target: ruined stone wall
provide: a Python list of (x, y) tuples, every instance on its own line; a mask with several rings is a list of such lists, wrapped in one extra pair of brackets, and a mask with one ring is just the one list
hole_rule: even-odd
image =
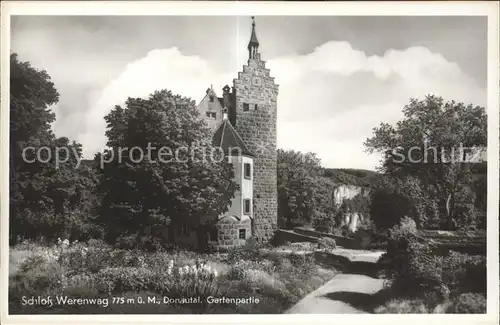
[[(236, 117), (236, 130), (251, 152), (256, 155), (254, 162), (253, 184), (254, 234), (257, 240), (266, 242), (271, 239), (277, 227), (277, 158), (276, 150), (277, 104), (278, 87), (274, 82), (274, 78), (270, 76), (270, 70), (265, 67), (265, 62), (260, 59), (260, 53), (253, 59), (249, 60), (248, 65), (243, 66), (243, 71), (238, 73), (238, 78), (234, 80), (235, 97), (234, 101)], [(244, 111), (244, 104), (248, 104), (248, 111)]]

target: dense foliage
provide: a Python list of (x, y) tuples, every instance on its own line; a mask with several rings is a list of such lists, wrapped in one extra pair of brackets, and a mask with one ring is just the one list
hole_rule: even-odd
[(112, 242), (120, 241), (129, 246), (151, 244), (160, 236), (155, 230), (162, 229), (171, 222), (175, 224), (202, 220), (210, 223), (227, 208), (236, 188), (233, 178), (232, 166), (214, 152), (207, 127), (199, 117), (193, 101), (165, 90), (153, 93), (148, 99), (128, 98), (124, 108), (117, 106), (105, 117), (107, 125), (108, 150), (95, 156), (94, 163), (82, 163), (82, 145), (65, 138), (56, 138), (50, 126), (56, 119), (50, 107), (57, 104), (59, 95), (47, 72), (35, 69), (27, 62), (20, 62), (16, 54), (11, 54), (10, 139), (10, 226), (11, 244), (19, 238), (54, 240), (59, 237), (74, 239), (105, 238)]
[[(108, 150), (99, 158), (108, 161), (101, 170), (102, 177), (99, 189), (103, 198), (100, 209), (100, 216), (107, 229), (107, 239), (112, 242), (124, 239), (133, 243), (152, 244), (157, 239), (163, 238), (160, 232), (170, 224), (178, 227), (181, 223), (198, 224), (202, 221), (209, 223), (215, 221), (220, 214), (226, 211), (237, 187), (233, 180), (233, 167), (224, 157), (215, 157), (208, 128), (200, 117), (193, 101), (164, 90), (153, 93), (148, 99), (130, 98), (126, 101), (125, 108), (117, 105), (105, 118), (107, 124)], [(136, 148), (132, 150), (120, 155), (121, 148)], [(176, 236), (172, 231), (169, 235)]]
[[(142, 250), (130, 250), (114, 248), (100, 241), (90, 239), (89, 243), (62, 241), (55, 245), (46, 246), (30, 243), (15, 246), (12, 253), (31, 252), (22, 259), (11, 260), (16, 266), (11, 265), (10, 270), (14, 270), (9, 283), (9, 313), (14, 314), (92, 314), (96, 313), (127, 314), (239, 313), (279, 313), (287, 310), (307, 294), (326, 282), (335, 274), (335, 270), (319, 270), (312, 257), (294, 253), (286, 255), (271, 250), (264, 254), (256, 254), (255, 246), (243, 247), (232, 250), (230, 254), (203, 254), (180, 250), (146, 252)], [(22, 297), (59, 296), (83, 299), (108, 299), (107, 304), (57, 305), (51, 306), (22, 304)], [(207, 297), (223, 297), (227, 299), (248, 298), (259, 299), (259, 303), (207, 303)], [(200, 297), (200, 303), (184, 304), (180, 302), (163, 303), (163, 297), (187, 299)], [(112, 301), (113, 297), (133, 298), (135, 303)], [(161, 304), (151, 303), (147, 297), (156, 297)], [(143, 303), (138, 302), (140, 296)]]
[[(423, 100), (412, 99), (403, 109), (404, 118), (394, 126), (384, 123), (374, 129), (374, 136), (366, 140), (365, 144), (369, 152), (384, 153), (381, 169), (390, 180), (387, 192), (378, 196), (374, 208), (377, 213), (386, 206), (381, 203), (391, 201), (390, 196), (397, 199), (397, 206), (393, 209), (398, 212), (389, 217), (392, 221), (408, 215), (415, 219), (420, 227), (435, 229), (457, 229), (485, 227), (485, 206), (482, 198), (478, 200), (474, 191), (474, 181), (469, 160), (475, 157), (475, 152), (486, 149), (486, 125), (487, 121), (485, 108), (453, 102), (446, 102), (440, 97), (428, 96)], [(485, 186), (477, 185), (482, 188), (480, 196), (484, 197)], [(394, 224), (391, 220), (388, 225)]]
[(324, 168), (323, 175), (328, 178), (332, 180), (335, 184), (343, 184), (363, 187), (370, 188), (374, 188), (379, 180), (380, 181), (383, 177), (380, 173), (373, 171), (369, 170), (355, 169), (344, 169)]
[(278, 218), (280, 227), (290, 228), (296, 225), (311, 224), (318, 207), (317, 202), (319, 186), (318, 179), (321, 169), (320, 160), (312, 153), (305, 153), (290, 151), (278, 150), (277, 154), (278, 158), (277, 168), (278, 188)]
[(460, 295), (467, 293), (473, 293), (486, 297), (486, 260), (484, 256), (478, 255), (470, 255), (453, 251), (443, 252), (433, 243), (419, 236), (415, 222), (409, 218), (404, 218), (399, 225), (394, 226), (391, 230), (386, 254), (379, 260), (379, 264), (384, 272), (385, 276), (391, 281), (391, 291), (395, 297), (417, 299), (421, 299), (427, 309), (431, 310), (444, 302), (457, 300)]
[(346, 214), (355, 213), (360, 214), (368, 219), (369, 211), (369, 201), (365, 191), (351, 198), (335, 198), (335, 191), (339, 186), (363, 183), (362, 181), (352, 181), (356, 179), (374, 179), (379, 177), (377, 173), (363, 170), (336, 170), (323, 168), (320, 161), (313, 152), (304, 153), (291, 150), (287, 151), (278, 149), (278, 223), (279, 227), (290, 229), (297, 226), (311, 226), (322, 231), (331, 232), (344, 226), (342, 221)]
[(10, 239), (12, 244), (18, 237), (31, 238), (43, 237), (49, 240), (59, 237), (84, 238), (99, 232), (92, 221), (91, 211), (95, 202), (92, 192), (96, 184), (95, 172), (84, 166), (78, 166), (81, 155), (81, 145), (66, 138), (56, 138), (51, 129), (51, 125), (55, 120), (55, 116), (50, 107), (58, 102), (59, 95), (46, 71), (34, 69), (28, 62), (21, 62), (16, 54), (10, 54), (10, 81), (11, 85), (10, 104)]

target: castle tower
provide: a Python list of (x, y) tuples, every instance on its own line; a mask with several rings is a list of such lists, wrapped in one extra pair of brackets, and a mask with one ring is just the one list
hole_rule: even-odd
[(233, 80), (234, 87), (232, 92), (233, 102), (229, 114), (230, 121), (234, 124), (236, 130), (250, 151), (255, 155), (253, 175), (253, 234), (259, 241), (266, 241), (271, 239), (277, 224), (277, 155), (276, 151), (277, 125), (277, 104), (278, 88), (270, 74), (270, 70), (265, 67), (265, 63), (258, 52), (259, 44), (256, 33), (254, 17), (252, 17), (252, 31), (248, 46), (249, 56), (247, 65), (243, 65), (243, 71), (238, 73), (238, 78)]

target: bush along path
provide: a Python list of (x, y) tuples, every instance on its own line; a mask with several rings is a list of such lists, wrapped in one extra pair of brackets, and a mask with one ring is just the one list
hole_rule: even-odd
[[(391, 314), (440, 313), (479, 314), (486, 312), (486, 256), (476, 255), (444, 249), (433, 241), (419, 235), (414, 221), (407, 219), (391, 229), (386, 253), (377, 258), (375, 253), (337, 249), (331, 253), (317, 254), (317, 261), (341, 267), (343, 274), (336, 276), (330, 281), (307, 296), (286, 312), (290, 313), (385, 313)], [(378, 275), (385, 278), (379, 280)]]
[(354, 250), (340, 249), (333, 254), (329, 253), (325, 259), (344, 259), (345, 273), (337, 275), (331, 280), (305, 297), (285, 313), (336, 314), (344, 314), (369, 313), (377, 304), (377, 300), (378, 293), (382, 290), (385, 280), (376, 278), (377, 262), (383, 252), (371, 252)]

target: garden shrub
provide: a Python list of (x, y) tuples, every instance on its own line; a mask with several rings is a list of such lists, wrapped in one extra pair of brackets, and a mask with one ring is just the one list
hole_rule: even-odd
[(103, 240), (101, 239), (96, 239), (92, 238), (87, 241), (87, 245), (89, 249), (92, 248), (100, 248), (102, 249), (111, 247)]
[(451, 251), (448, 255), (443, 258), (443, 282), (451, 289), (453, 294), (464, 292), (486, 293), (486, 258), (483, 256), (470, 255)]
[(68, 271), (73, 271), (74, 273), (83, 272), (95, 273), (100, 270), (111, 266), (112, 262), (112, 256), (113, 252), (112, 248), (107, 245), (103, 245), (98, 241), (86, 245), (78, 243), (69, 247), (61, 252), (62, 263), (68, 268)]
[(161, 250), (157, 252), (146, 256), (145, 257), (145, 263), (149, 268), (154, 269), (162, 269), (167, 265), (169, 264), (171, 260), (175, 259), (174, 254), (170, 254)]
[(244, 265), (239, 262), (236, 262), (236, 264), (232, 265), (230, 269), (226, 275), (230, 280), (243, 280), (245, 277), (247, 270)]
[(121, 249), (129, 250), (133, 250), (140, 249), (146, 251), (156, 251), (160, 249), (168, 243), (160, 236), (157, 236), (153, 234), (128, 234), (126, 235), (118, 236), (116, 239), (115, 247)]
[(46, 255), (36, 254), (34, 254), (27, 257), (20, 266), (20, 273), (25, 273), (43, 266), (43, 264), (44, 264), (51, 260), (50, 256)]
[(100, 292), (104, 292), (108, 294), (124, 292), (129, 291), (133, 291), (137, 292), (143, 290), (149, 290), (155, 287), (156, 283), (156, 279), (153, 272), (145, 268), (129, 267), (111, 267), (100, 270), (97, 275), (97, 287)]
[(465, 275), (461, 284), (462, 291), (465, 292), (481, 293), (486, 294), (487, 286), (487, 271), (486, 258), (483, 256), (475, 256), (465, 262)]
[[(236, 307), (238, 312), (253, 313), (285, 311), (304, 296), (322, 284), (331, 276), (328, 272), (318, 274), (313, 255), (295, 253), (285, 254), (278, 250), (259, 251), (260, 246), (252, 242), (227, 254), (207, 255), (182, 250), (171, 252), (162, 250), (152, 253), (136, 250), (114, 248), (99, 240), (81, 243), (64, 240), (52, 247), (38, 246), (19, 266), (17, 275), (12, 275), (9, 290), (11, 308), (18, 313), (49, 312), (47, 308), (36, 310), (30, 307), (24, 310), (20, 304), (22, 296), (63, 294), (73, 297), (100, 297), (98, 296), (137, 294), (141, 292), (149, 292), (173, 298), (198, 297), (205, 303), (208, 296), (227, 297), (257, 296), (262, 301), (266, 301), (265, 305), (243, 304)], [(212, 312), (214, 307), (218, 312), (235, 312), (234, 306), (210, 305), (204, 303), (195, 305), (189, 312)], [(221, 275), (207, 265), (215, 258), (223, 263), (238, 258), (238, 263), (229, 266), (223, 265)], [(170, 303), (169, 309), (176, 310), (180, 305)], [(72, 311), (78, 313), (86, 311), (79, 307)]]
[[(391, 228), (387, 249), (387, 253), (383, 255), (379, 262), (386, 275), (392, 282), (392, 288), (397, 297), (407, 297), (411, 299), (421, 299), (428, 310), (433, 310), (439, 305), (465, 292), (486, 293), (486, 262), (484, 257), (465, 254), (452, 251), (443, 256), (438, 254), (437, 247), (431, 242), (418, 237), (411, 221), (403, 220), (400, 225)], [(472, 301), (461, 298), (462, 304)]]
[(486, 313), (486, 299), (485, 295), (477, 293), (463, 293), (452, 300), (452, 302), (446, 311), (447, 313), (466, 314), (477, 314)]
[(389, 230), (389, 233), (392, 238), (396, 238), (406, 234), (416, 234), (417, 230), (416, 223), (412, 218), (406, 216), (401, 219), (400, 223), (396, 225)]
[(276, 253), (273, 253), (266, 255), (266, 259), (269, 260), (272, 266), (272, 272), (279, 272), (277, 273), (285, 272), (293, 268), (292, 263), (290, 260), (281, 254)]
[(100, 271), (96, 276), (96, 289), (101, 293), (111, 294), (114, 293), (150, 291), (166, 295), (171, 298), (201, 297), (204, 302), (207, 296), (222, 296), (224, 293), (218, 280), (218, 273), (205, 264), (183, 265), (185, 266), (175, 265), (173, 259), (162, 269), (153, 270), (146, 267), (125, 267), (107, 268)]
[(61, 261), (69, 274), (74, 274), (83, 272), (90, 273), (96, 273), (103, 269), (113, 267), (142, 267), (146, 265), (146, 259), (148, 255), (138, 250), (112, 249), (110, 246), (97, 244), (97, 245), (88, 245), (77, 243), (62, 251)]
[(63, 286), (63, 273), (60, 264), (55, 261), (45, 261), (40, 264), (38, 258), (28, 259), (27, 264), (22, 266), (22, 271), (20, 272), (9, 281), (12, 282), (10, 294), (12, 299), (21, 299), (22, 296), (51, 295), (62, 292)]
[(288, 256), (288, 258), (290, 261), (291, 266), (293, 267), (296, 273), (303, 274), (310, 274), (315, 268), (315, 259), (313, 255), (311, 254), (297, 254), (293, 253)]
[(367, 231), (363, 229), (358, 229), (354, 234), (354, 239), (357, 247), (361, 249), (367, 249), (371, 243), (372, 242), (372, 238), (371, 234)]
[(78, 274), (68, 278), (63, 290), (65, 295), (81, 298), (79, 297), (95, 297), (99, 295), (99, 292), (96, 286), (97, 281), (96, 280), (96, 274)]
[(425, 314), (430, 313), (428, 309), (421, 299), (416, 300), (402, 299), (392, 299), (383, 305), (375, 308), (374, 312), (377, 314)]
[(337, 247), (335, 239), (327, 237), (322, 237), (318, 240), (317, 245), (318, 243), (318, 248), (334, 249), (338, 248)]
[(404, 218), (399, 225), (397, 225), (390, 230), (390, 235), (387, 247), (387, 251), (378, 262), (388, 278), (392, 280), (392, 287), (395, 294), (402, 297), (419, 298), (424, 299), (427, 308), (432, 308), (447, 298), (449, 294), (449, 290), (442, 280), (442, 265), (443, 261), (441, 257), (434, 255), (433, 251), (434, 247), (426, 242), (422, 242), (416, 235), (416, 228), (413, 221), (408, 218)]
[(278, 270), (273, 261), (265, 260), (254, 261), (248, 260), (241, 260), (232, 265), (227, 274), (227, 277), (232, 280), (241, 280), (245, 279), (248, 272), (252, 270), (258, 270), (269, 273), (277, 272)]
[(237, 247), (233, 247), (228, 250), (227, 262), (231, 264), (235, 263), (242, 260), (257, 260), (261, 258), (260, 250), (260, 245), (253, 237), (248, 239), (244, 245)]

